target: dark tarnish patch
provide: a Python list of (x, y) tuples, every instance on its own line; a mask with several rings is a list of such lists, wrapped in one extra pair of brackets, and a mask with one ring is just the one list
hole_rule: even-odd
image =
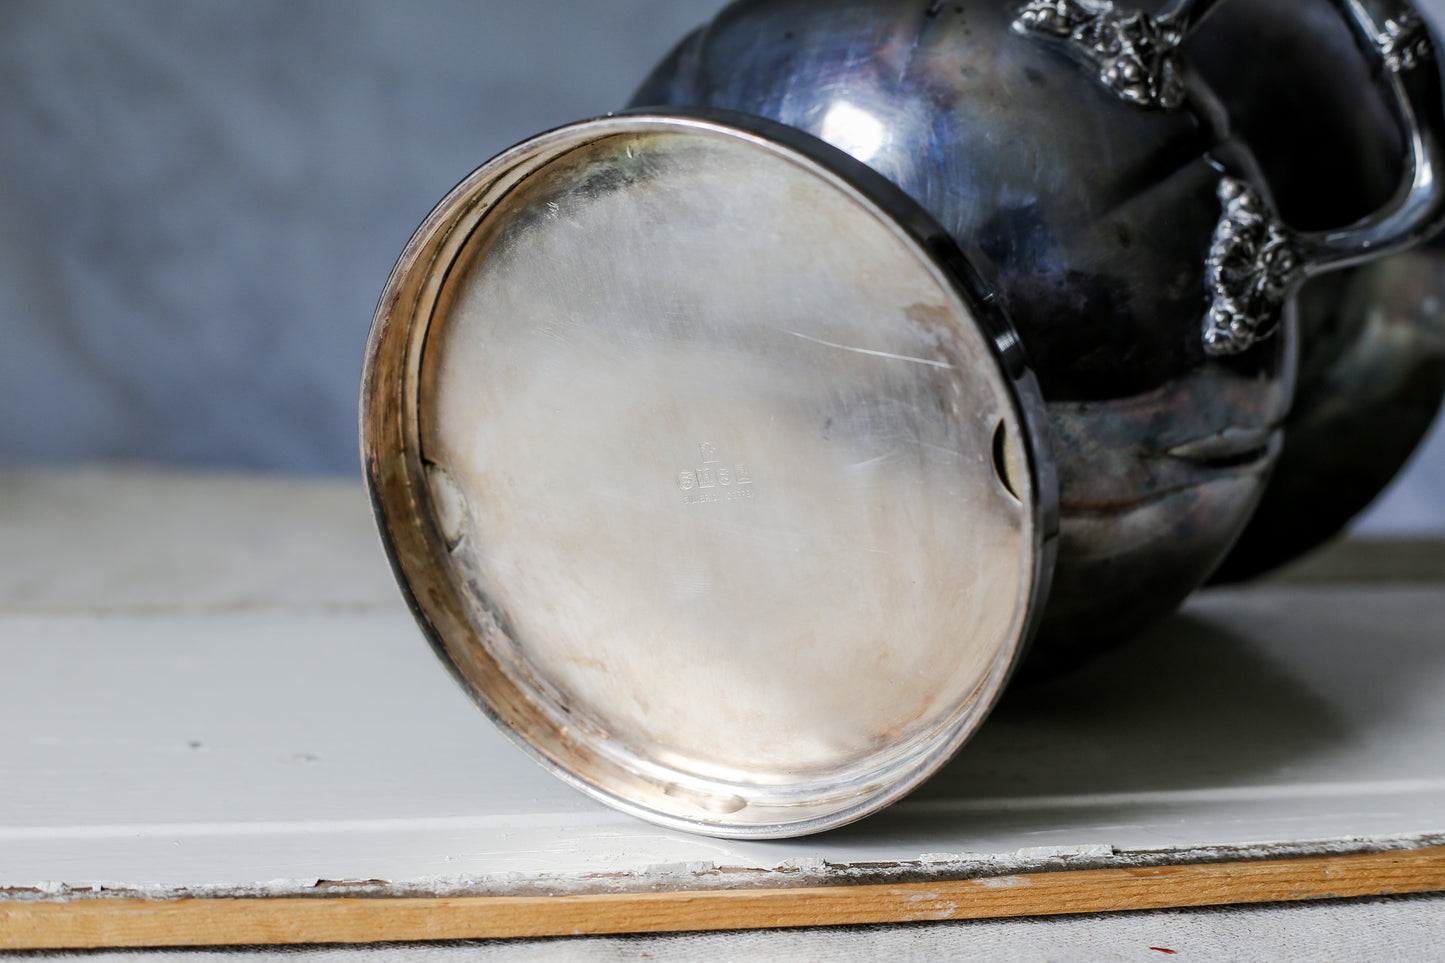
[(979, 226), (974, 241), (983, 252), (997, 264), (1011, 264), (1017, 270), (1033, 270), (1039, 266), (1039, 253), (1055, 249), (1051, 230), (1035, 204), (1001, 208)]
[[(1034, 359), (1039, 380), (1047, 396), (1080, 400), (1110, 398), (1140, 393), (1158, 385), (1178, 364), (1164, 344), (1154, 343), (1165, 333), (1142, 330), (1136, 325), (1121, 325), (1117, 320), (1132, 318), (1131, 303), (1134, 294), (1126, 280), (1102, 274), (1071, 270), (1049, 283), (1039, 278), (1039, 283), (1015, 285), (1028, 294), (1011, 302), (1012, 315)], [(1166, 371), (1139, 364), (1140, 360), (1164, 358)]]

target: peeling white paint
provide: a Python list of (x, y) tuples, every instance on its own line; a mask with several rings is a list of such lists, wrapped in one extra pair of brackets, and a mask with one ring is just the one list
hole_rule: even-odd
[[(1445, 623), (1445, 592), (1428, 582), (1409, 586), (1291, 585), (1205, 594), (1175, 623), (1068, 679), (1019, 694), (1000, 709), (959, 758), (912, 798), (850, 829), (805, 839), (748, 843), (669, 833), (596, 804), (563, 786), (506, 743), (446, 677), (401, 608), (346, 609), (318, 575), (315, 607), (297, 606), (306, 578), (263, 607), (223, 606), (220, 580), (162, 610), (119, 607), (82, 615), (74, 607), (24, 608), (16, 554), (0, 557), (0, 638), (8, 652), (0, 690), (0, 899), (49, 899), (103, 896), (568, 893), (1000, 877), (1046, 871), (1368, 851), (1445, 843), (1445, 651), (1434, 628)], [(226, 530), (272, 531), (295, 525), (280, 483), (266, 498), (237, 498)], [(81, 540), (64, 562), (79, 567), (67, 585), (79, 592), (90, 556), (96, 573), (123, 573), (123, 525), (114, 544)], [(125, 505), (144, 501), (138, 485), (126, 487)], [(351, 553), (359, 538), (328, 550)]]

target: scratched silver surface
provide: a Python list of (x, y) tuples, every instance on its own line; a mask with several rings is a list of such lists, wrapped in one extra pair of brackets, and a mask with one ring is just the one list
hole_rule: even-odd
[[(435, 534), (426, 552), (393, 551), (426, 619), (438, 569), (469, 624), (436, 633), (457, 674), (513, 735), (587, 791), (670, 824), (734, 835), (785, 835), (854, 819), (897, 796), (949, 756), (987, 711), (1014, 661), (1040, 586), (1033, 472), (1019, 445), (1022, 415), (996, 350), (947, 274), (897, 223), (832, 172), (753, 135), (694, 121), (620, 119), (595, 123), (491, 164), (440, 208), (430, 232), (453, 246), (434, 262), (424, 244), (393, 280), (394, 291), (410, 276), (444, 277), (431, 308), (416, 308), (415, 449), (420, 525)], [(461, 241), (461, 211), (486, 209)], [(382, 483), (383, 524), (406, 529), (392, 511)], [(392, 312), (389, 339), (406, 342)]]

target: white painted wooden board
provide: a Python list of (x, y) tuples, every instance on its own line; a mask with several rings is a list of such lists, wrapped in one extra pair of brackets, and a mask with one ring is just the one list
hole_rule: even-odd
[(400, 606), (399, 597), (369, 520), (365, 494), (359, 484), (274, 477), (107, 468), (43, 471), (0, 468), (0, 613), (142, 613), (260, 609), (350, 609)]
[[(1201, 595), (1180, 618), (1073, 676), (1011, 697), (941, 777), (877, 817), (824, 836), (776, 842), (732, 842), (663, 831), (587, 800), (539, 769), (495, 732), (437, 664), (390, 587), (359, 489), (343, 484), (294, 483), (106, 472), (61, 476), (8, 473), (0, 484), (0, 888), (60, 891), (97, 885), (150, 892), (311, 892), (318, 880), (368, 880), (388, 892), (511, 892), (728, 885), (900, 872), (965, 874), (1034, 867), (1095, 866), (1253, 848), (1300, 854), (1445, 839), (1445, 586), (1427, 581), (1404, 585), (1289, 584)], [(73, 523), (84, 498), (92, 525)]]

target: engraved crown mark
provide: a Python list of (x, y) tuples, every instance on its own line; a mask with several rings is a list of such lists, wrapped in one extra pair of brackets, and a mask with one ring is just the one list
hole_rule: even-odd
[(1096, 69), (1099, 82), (1116, 92), (1123, 100), (1136, 106), (1171, 109), (1183, 104), (1185, 91), (1177, 61), (1177, 49), (1183, 38), (1183, 30), (1170, 20), (1119, 8), (1107, 0), (1029, 0), (1015, 17), (1014, 28), (1020, 32), (1034, 32), (1066, 42), (1073, 55)]

